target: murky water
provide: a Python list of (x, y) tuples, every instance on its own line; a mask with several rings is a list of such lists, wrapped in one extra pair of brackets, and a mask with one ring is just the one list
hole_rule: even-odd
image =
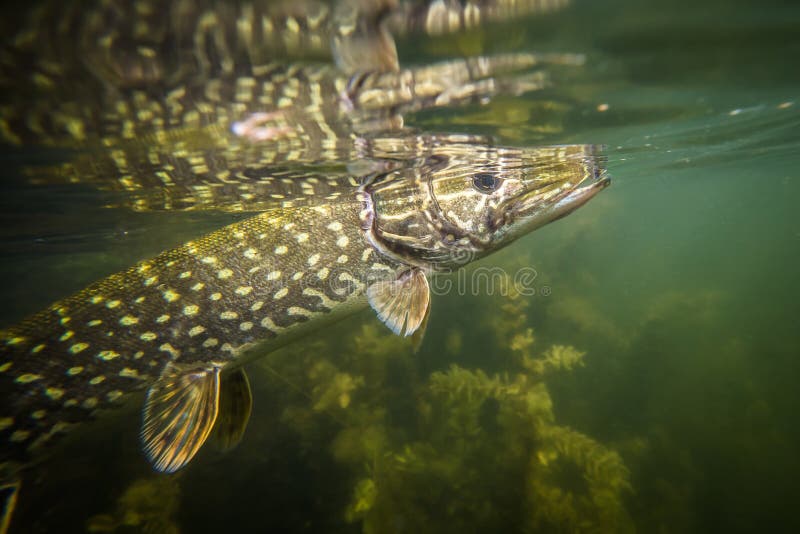
[[(535, 270), (531, 294), (437, 294), (424, 344), (416, 355), (366, 311), (251, 365), (256, 408), (242, 444), (227, 455), (209, 448), (177, 476), (155, 475), (139, 451), (136, 407), (102, 420), (87, 431), (73, 435), (32, 484), (34, 495), (20, 493), (15, 531), (201, 532), (206, 531), (408, 532), (573, 531), (707, 532), (798, 531), (798, 427), (800, 218), (796, 217), (800, 187), (800, 8), (793, 2), (576, 1), (561, 13), (490, 28), (459, 38), (418, 38), (399, 41), (401, 60), (410, 65), (463, 54), (532, 50), (586, 53), (586, 66), (557, 70), (552, 88), (518, 97), (500, 96), (489, 104), (413, 115), (405, 122), (426, 130), (496, 135), (505, 144), (605, 143), (614, 185), (571, 216), (538, 231), (470, 269), (497, 266), (512, 277), (523, 268)], [(2, 323), (7, 325), (101, 277), (241, 217), (216, 213), (137, 213), (103, 206), (115, 203), (113, 195), (82, 186), (34, 186), (20, 179), (21, 168), (64, 156), (6, 148), (0, 198)]]

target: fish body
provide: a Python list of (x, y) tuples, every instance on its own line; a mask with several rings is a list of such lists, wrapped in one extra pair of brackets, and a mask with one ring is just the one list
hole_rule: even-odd
[(0, 333), (0, 392), (4, 413), (0, 413), (0, 461), (25, 465), (45, 444), (74, 424), (91, 419), (97, 411), (120, 402), (128, 393), (147, 388), (142, 434), (146, 454), (158, 470), (176, 471), (192, 458), (215, 425), (224, 391), (219, 377), (238, 372), (243, 364), (305, 333), (369, 305), (396, 334), (408, 336), (423, 332), (430, 306), (427, 278), (485, 255), (588, 200), (608, 183), (596, 147), (581, 145), (517, 149), (454, 143), (443, 146), (417, 164), (358, 177), (359, 186), (329, 204), (269, 210), (158, 255), (98, 282)]
[[(358, 287), (357, 280), (396, 268), (394, 263), (378, 258), (360, 234), (358, 202), (354, 199), (334, 205), (265, 212), (178, 247), (103, 280), (37, 314), (3, 333), (2, 393), (7, 416), (0, 418), (4, 456), (14, 448), (35, 448), (70, 423), (87, 419), (91, 413), (153, 382), (170, 361), (187, 368), (224, 367), (237, 361), (241, 354), (259, 344), (263, 351), (291, 336), (293, 329), (352, 307)], [(351, 275), (337, 285), (329, 283), (344, 272)]]
[(179, 85), (188, 78), (199, 76), (259, 74), (274, 60), (335, 58), (338, 65), (348, 72), (359, 70), (397, 70), (398, 63), (394, 40), (396, 36), (412, 33), (437, 35), (475, 28), (483, 24), (555, 11), (568, 5), (568, 0), (469, 0), (464, 2), (436, 0), (309, 0), (289, 1), (257, 0), (230, 2), (195, 0), (165, 3), (157, 0), (69, 0), (40, 2), (26, 12), (11, 12), (5, 18), (6, 54), (0, 56), (1, 82), (20, 77), (41, 88), (78, 75), (88, 75), (111, 87), (137, 87), (159, 85), (162, 89)]
[(123, 205), (137, 211), (174, 210), (258, 211), (293, 204), (326, 200), (341, 187), (354, 186), (353, 173), (344, 167), (351, 162), (407, 160), (424, 156), (427, 149), (470, 138), (489, 144), (488, 138), (421, 133), (404, 128), (403, 113), (453, 105), (487, 98), (507, 89), (499, 81), (521, 71), (529, 75), (525, 91), (540, 88), (546, 77), (539, 64), (565, 59), (520, 53), (496, 56), (460, 59), (388, 73), (373, 72), (350, 77), (330, 65), (274, 65), (271, 71), (260, 76), (201, 78), (188, 81), (168, 94), (131, 88), (105, 91), (94, 100), (71, 100), (62, 93), (21, 105), (16, 102), (0, 116), (0, 135), (10, 142), (72, 149), (70, 159), (47, 170), (37, 166), (26, 170), (33, 183), (82, 183), (118, 193)]

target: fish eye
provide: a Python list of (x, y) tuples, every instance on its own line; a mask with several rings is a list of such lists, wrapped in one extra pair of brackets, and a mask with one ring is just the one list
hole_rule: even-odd
[(491, 173), (478, 173), (473, 176), (473, 187), (480, 192), (488, 194), (495, 191), (500, 187), (502, 180)]

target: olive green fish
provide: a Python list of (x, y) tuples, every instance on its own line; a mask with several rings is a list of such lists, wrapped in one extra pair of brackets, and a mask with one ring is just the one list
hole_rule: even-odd
[(576, 209), (609, 184), (598, 148), (587, 144), (517, 149), (453, 141), (431, 148), (423, 160), (389, 170), (353, 177), (359, 185), (327, 204), (269, 210), (168, 251), (100, 281), (0, 333), (0, 463), (23, 468), (52, 440), (75, 424), (91, 419), (98, 410), (119, 404), (131, 392), (146, 389), (141, 436), (144, 454), (158, 471), (173, 472), (188, 464), (218, 423), (225, 443), (233, 444), (241, 438), (250, 412), (250, 392), (242, 365), (300, 336), (369, 305), (392, 331), (401, 336), (422, 336), (431, 305), (428, 278), (489, 254), (525, 234)]
[(211, 209), (227, 211), (257, 211), (324, 198), (342, 184), (352, 184), (352, 177), (343, 170), (345, 162), (421, 158), (426, 147), (450, 140), (448, 136), (415, 132), (405, 128), (402, 114), (487, 99), (499, 93), (532, 92), (546, 85), (547, 67), (579, 64), (579, 55), (517, 53), (504, 55), (459, 59), (387, 73), (372, 72), (349, 76), (329, 65), (272, 65), (270, 72), (257, 76), (196, 78), (165, 94), (135, 88), (109, 92), (91, 102), (65, 100), (65, 95), (51, 95), (28, 105), (9, 103), (8, 112), (0, 116), (0, 131), (10, 142), (62, 147), (77, 150), (71, 158), (51, 168), (32, 167), (25, 170), (33, 183), (82, 183), (120, 193), (121, 204), (138, 211)]
[[(543, 63), (578, 64), (576, 56), (515, 54), (452, 61), (400, 70), (391, 33), (422, 31), (435, 34), (564, 4), (557, 0), (442, 1), (424, 2), (345, 0), (331, 4), (304, 1), (294, 4), (181, 2), (162, 13), (155, 2), (47, 3), (36, 9), (0, 57), (0, 81), (9, 98), (0, 105), (0, 137), (13, 144), (62, 146), (83, 151), (52, 175), (64, 180), (96, 182), (100, 188), (126, 191), (133, 209), (219, 209), (235, 211), (266, 211), (115, 274), (0, 333), (0, 490), (7, 499), (0, 530), (5, 531), (17, 494), (20, 476), (57, 436), (145, 389), (141, 437), (144, 453), (158, 471), (175, 472), (192, 459), (213, 430), (228, 447), (241, 440), (251, 409), (250, 387), (241, 365), (300, 336), (368, 305), (397, 335), (422, 337), (430, 308), (429, 277), (465, 264), (582, 205), (609, 183), (596, 147), (581, 145), (519, 149), (494, 147), (486, 138), (411, 133), (403, 128), (403, 113), (538, 89), (547, 80), (540, 71), (505, 80), (498, 75), (525, 71)], [(330, 50), (339, 67), (272, 63), (287, 52)], [(312, 171), (275, 167), (288, 162), (337, 165)]]
[(335, 58), (338, 66), (347, 72), (371, 70), (397, 70), (399, 65), (394, 37), (411, 33), (437, 35), (471, 29), (484, 24), (555, 11), (568, 5), (568, 0), (243, 0), (223, 3), (215, 0), (183, 0), (179, 2), (165, 2), (158, 0), (51, 0), (36, 3), (26, 11), (10, 9), (0, 22), (5, 46), (0, 58), (0, 83), (27, 81), (31, 87), (56, 88), (61, 80), (87, 74), (110, 87), (137, 87), (158, 85), (163, 89), (180, 85), (187, 79), (198, 76), (261, 74), (275, 61)]

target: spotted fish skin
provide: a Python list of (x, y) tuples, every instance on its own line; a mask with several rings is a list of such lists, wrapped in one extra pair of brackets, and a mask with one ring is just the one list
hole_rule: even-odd
[(0, 334), (3, 345), (0, 355), (0, 394), (4, 413), (0, 413), (0, 461), (18, 459), (71, 424), (90, 418), (92, 413), (151, 383), (169, 361), (178, 361), (183, 365), (213, 361), (222, 367), (242, 357), (243, 350), (257, 343), (261, 352), (270, 350), (270, 344), (283, 343), (319, 316), (333, 316), (363, 299), (364, 281), (393, 272), (397, 263), (378, 256), (364, 239), (359, 218), (362, 205), (354, 198), (334, 205), (267, 212), (227, 227), (115, 274), (54, 305)]
[[(493, 96), (501, 85), (492, 77), (554, 63), (575, 63), (573, 55), (516, 53), (449, 61), (387, 73), (371, 71), (350, 76), (330, 65), (311, 65), (270, 63), (261, 74), (246, 73), (233, 76), (197, 77), (167, 91), (160, 87), (113, 89), (84, 78), (59, 80), (58, 89), (38, 91), (23, 87), (25, 95), (3, 104), (0, 120), (0, 136), (8, 143), (81, 148), (103, 146), (111, 150), (137, 149), (146, 153), (146, 146), (185, 152), (199, 146), (244, 150), (255, 139), (243, 126), (251, 122), (256, 113), (264, 116), (263, 125), (277, 130), (270, 138), (279, 142), (270, 163), (322, 161), (339, 161), (352, 154), (351, 144), (358, 134), (400, 129), (402, 112), (448, 106)], [(288, 152), (298, 152), (304, 157), (286, 157)]]
[[(440, 271), (453, 269), (503, 247), (521, 235), (570, 213), (608, 184), (597, 146), (577, 145), (515, 149), (453, 141), (427, 149), (426, 156), (405, 166), (358, 176), (359, 187), (327, 204), (270, 210), (163, 253), (94, 284), (18, 324), (0, 332), (0, 463), (22, 464), (55, 435), (121, 400), (126, 394), (163, 381), (165, 375), (184, 368), (191, 378), (199, 368), (213, 381), (220, 371), (234, 370), (249, 360), (369, 303), (392, 331), (407, 336), (424, 327), (430, 300), (426, 278)], [(158, 469), (175, 470), (189, 461), (205, 437), (189, 452), (160, 447), (150, 457)], [(176, 420), (189, 404), (177, 403)], [(182, 383), (169, 378), (169, 386)]]
[[(270, 51), (271, 35), (299, 49), (314, 48), (306, 39), (329, 43), (331, 33), (346, 33), (365, 16), (368, 28), (385, 25), (395, 32), (423, 30), (431, 34), (471, 27), (486, 20), (504, 20), (522, 13), (545, 11), (562, 6), (565, 0), (498, 0), (460, 3), (437, 0), (432, 2), (348, 0), (333, 2), (335, 9), (321, 2), (214, 2), (186, 0), (164, 7), (160, 2), (139, 0), (99, 2), (46, 2), (31, 11), (27, 21), (9, 29), (17, 32), (0, 51), (0, 84), (7, 98), (0, 102), (0, 139), (15, 144), (80, 145), (100, 140), (111, 148), (119, 140), (145, 139), (152, 144), (176, 139), (164, 132), (176, 128), (206, 129), (192, 135), (204, 142), (223, 136), (236, 121), (245, 121), (249, 113), (282, 110), (301, 142), (275, 149), (278, 154), (296, 153), (305, 144), (352, 138), (353, 130), (336, 128), (354, 110), (340, 107), (337, 96), (347, 92), (351, 106), (364, 106), (364, 99), (351, 93), (354, 88), (372, 99), (369, 116), (359, 124), (360, 131), (392, 128), (403, 122), (396, 115), (410, 107), (397, 97), (404, 94), (412, 100), (412, 109), (453, 103), (475, 79), (447, 68), (420, 73), (361, 62), (356, 68), (287, 64), (286, 49)], [(485, 98), (493, 94), (493, 84), (477, 65), (485, 60), (464, 63), (467, 73), (479, 72), (484, 83), (466, 92), (474, 98)], [(384, 72), (394, 75), (380, 81), (385, 85), (362, 88), (364, 73)], [(370, 48), (370, 39), (353, 44), (351, 48)], [(383, 113), (375, 118), (374, 102), (380, 103)], [(325, 153), (341, 158), (342, 153), (327, 147)], [(355, 14), (334, 16), (332, 11)]]
[[(227, 211), (255, 211), (285, 206), (288, 196), (298, 205), (298, 188), (305, 196), (302, 202), (329, 198), (337, 189), (354, 185), (343, 162), (364, 161), (365, 157), (384, 159), (414, 158), (428, 146), (449, 142), (450, 136), (414, 133), (403, 128), (402, 112), (449, 106), (495, 95), (501, 88), (497, 77), (534, 68), (547, 59), (535, 54), (520, 53), (501, 56), (470, 58), (388, 73), (367, 73), (349, 78), (330, 66), (275, 66), (271, 72), (259, 77), (197, 79), (164, 95), (139, 89), (105, 92), (89, 105), (83, 100), (73, 101), (60, 94), (0, 112), (0, 136), (13, 143), (48, 145), (77, 149), (72, 158), (51, 168), (32, 167), (25, 170), (31, 183), (85, 183), (104, 190), (119, 191), (122, 205), (138, 211), (211, 209)], [(544, 72), (529, 72), (541, 82)], [(272, 132), (270, 139), (257, 138), (265, 132)], [(402, 155), (393, 149), (402, 146)]]
[(6, 55), (0, 59), (7, 77), (21, 76), (44, 88), (65, 76), (88, 73), (109, 86), (128, 87), (156, 84), (175, 87), (189, 77), (241, 74), (245, 71), (258, 75), (264, 66), (277, 59), (327, 58), (334, 54), (337, 42), (364, 31), (373, 32), (383, 27), (392, 41), (392, 36), (415, 32), (436, 35), (473, 28), (485, 23), (558, 10), (567, 5), (570, 0), (338, 0), (334, 1), (304, 0), (281, 1), (265, 0), (222, 2), (211, 0), (187, 0), (165, 3), (159, 0), (63, 0), (41, 2), (28, 12), (16, 17), (9, 16), (4, 35), (13, 35)]

